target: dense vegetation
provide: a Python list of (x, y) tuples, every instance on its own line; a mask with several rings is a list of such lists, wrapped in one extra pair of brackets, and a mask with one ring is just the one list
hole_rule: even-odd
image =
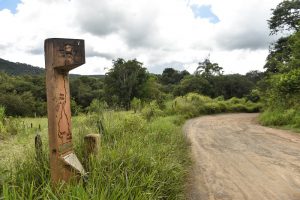
[[(121, 58), (113, 61), (113, 65), (104, 77), (90, 76), (70, 76), (72, 113), (77, 116), (73, 118), (73, 133), (76, 153), (83, 162), (85, 167), (89, 172), (89, 180), (75, 185), (70, 185), (53, 190), (50, 185), (48, 162), (47, 128), (46, 118), (21, 118), (20, 117), (46, 116), (46, 100), (44, 75), (28, 75), (0, 72), (0, 199), (148, 199), (184, 199), (184, 184), (189, 166), (188, 145), (181, 131), (181, 126), (185, 119), (202, 115), (230, 112), (256, 112), (263, 110), (260, 120), (265, 125), (287, 125), (294, 128), (300, 127), (300, 35), (299, 31), (300, 5), (299, 0), (291, 0), (280, 3), (274, 10), (269, 24), (272, 35), (287, 31), (290, 35), (280, 38), (270, 46), (270, 52), (265, 66), (266, 72), (250, 71), (246, 75), (234, 74), (224, 75), (222, 67), (207, 58), (199, 62), (198, 67), (194, 73), (176, 70), (169, 66), (159, 75), (149, 73), (142, 63), (136, 60), (125, 60)], [(83, 135), (96, 132), (102, 135), (100, 155), (87, 160), (84, 156)], [(42, 160), (36, 160), (32, 142), (40, 124), (44, 147)]]
[[(103, 118), (103, 122), (105, 126), (105, 132), (102, 136), (101, 153), (98, 157), (87, 160), (84, 156), (84, 149), (82, 143), (83, 137), (86, 133), (95, 131), (95, 115), (80, 116), (73, 119), (73, 132), (74, 136), (76, 153), (84, 163), (85, 167), (89, 172), (89, 178), (87, 183), (81, 183), (61, 188), (57, 190), (52, 190), (50, 183), (50, 178), (47, 155), (48, 151), (47, 146), (44, 146), (44, 154), (45, 160), (41, 163), (36, 160), (34, 154), (34, 149), (30, 147), (13, 152), (5, 152), (11, 156), (14, 154), (21, 154), (25, 157), (12, 162), (8, 160), (1, 160), (0, 173), (0, 191), (5, 199), (81, 199), (157, 199), (161, 198), (182, 199), (184, 198), (183, 188), (185, 175), (189, 160), (187, 156), (187, 147), (184, 137), (181, 133), (180, 124), (176, 116), (170, 117), (159, 117), (148, 122), (139, 114), (135, 114), (128, 112), (113, 112), (109, 111), (104, 113)], [(16, 136), (24, 143), (33, 141), (34, 133), (21, 133)], [(45, 126), (41, 132), (44, 143), (47, 143), (47, 130)], [(28, 119), (36, 126), (46, 119)], [(22, 150), (27, 150), (26, 157), (22, 152)]]
[(272, 34), (277, 34), (288, 31), (289, 35), (278, 39), (270, 48), (270, 53), (267, 58), (267, 62), (265, 66), (266, 72), (266, 77), (257, 85), (263, 98), (265, 106), (265, 111), (260, 118), (262, 123), (266, 125), (271, 125), (282, 126), (286, 125), (293, 128), (300, 128), (300, 71), (300, 34), (299, 30), (300, 22), (300, 1), (296, 0), (291, 0), (289, 1), (284, 1), (277, 6), (273, 11), (272, 17), (269, 21), (269, 26)]
[[(95, 76), (71, 76), (70, 81), (72, 104), (72, 111), (75, 115), (81, 112), (87, 112), (88, 107), (94, 99), (106, 102), (111, 108), (127, 110), (131, 108), (131, 102), (135, 97), (144, 103), (148, 103), (154, 100), (160, 105), (164, 102), (177, 96), (183, 96), (188, 93), (193, 92), (214, 98), (219, 97), (226, 99), (234, 97), (242, 98), (244, 97), (253, 101), (257, 101), (251, 97), (251, 92), (257, 81), (263, 78), (263, 73), (256, 71), (252, 71), (244, 75), (237, 74), (223, 75), (222, 68), (215, 63), (211, 63), (209, 59), (200, 62), (196, 72), (193, 75), (186, 71), (178, 71), (172, 68), (166, 68), (161, 75), (149, 74), (143, 64), (136, 60), (129, 60), (119, 59), (113, 62), (113, 66), (104, 78)], [(0, 73), (0, 90), (1, 94), (0, 101), (0, 105), (4, 106), (8, 116), (45, 116), (46, 112), (45, 75), (29, 75), (11, 76), (5, 73)]]
[(45, 71), (43, 68), (35, 67), (27, 64), (21, 63), (16, 63), (5, 60), (0, 58), (0, 71), (3, 72), (4, 72), (10, 75), (26, 75), (24, 74), (31, 75), (43, 75)]
[[(222, 98), (213, 99), (194, 93), (190, 93), (184, 96), (165, 102), (161, 109), (155, 100), (142, 106), (137, 98), (132, 101), (134, 111), (115, 111), (107, 110), (107, 106), (97, 99), (92, 102), (88, 114), (76, 116), (73, 120), (73, 133), (76, 153), (89, 172), (89, 178), (87, 183), (82, 182), (78, 184), (61, 187), (57, 190), (52, 190), (50, 185), (48, 161), (48, 145), (44, 146), (43, 154), (44, 160), (36, 159), (32, 143), (38, 126), (41, 125), (40, 133), (43, 139), (43, 143), (47, 145), (47, 127), (45, 118), (14, 119), (15, 121), (4, 120), (2, 124), (5, 128), (13, 128), (16, 140), (8, 141), (8, 144), (0, 144), (0, 153), (7, 156), (0, 159), (0, 193), (6, 199), (70, 199), (74, 198), (87, 199), (184, 199), (184, 183), (187, 177), (190, 161), (188, 155), (188, 145), (181, 130), (181, 126), (185, 119), (203, 114), (212, 114), (224, 112), (256, 112), (260, 109), (260, 105), (243, 99), (233, 98), (227, 101)], [(83, 136), (88, 133), (100, 131), (102, 137), (100, 155), (87, 160), (84, 156)], [(98, 129), (99, 120), (101, 119), (102, 129)], [(16, 159), (9, 159), (14, 155), (18, 155)], [(6, 148), (12, 145), (19, 148)], [(8, 131), (4, 137), (10, 136)]]
[[(141, 63), (135, 60), (126, 61), (119, 58), (104, 78), (85, 76), (71, 77), (72, 112), (80, 115), (73, 119), (74, 126), (73, 131), (76, 151), (89, 173), (88, 182), (67, 186), (55, 191), (51, 189), (48, 164), (48, 144), (44, 146), (43, 157), (45, 158), (42, 162), (35, 159), (35, 154), (32, 143), (39, 124), (43, 128), (39, 131), (43, 138), (43, 143), (47, 144), (47, 126), (44, 118), (13, 118), (8, 116), (45, 116), (46, 102), (44, 76), (10, 76), (1, 72), (0, 90), (3, 94), (0, 99), (1, 106), (0, 111), (0, 140), (5, 140), (8, 144), (0, 144), (0, 154), (7, 156), (0, 158), (0, 194), (5, 199), (69, 199), (73, 197), (84, 199), (94, 198), (99, 199), (184, 199), (184, 189), (189, 164), (188, 145), (181, 131), (181, 126), (185, 119), (206, 114), (213, 114), (225, 112), (257, 112), (262, 106), (258, 103), (253, 103), (249, 92), (257, 80), (261, 79), (261, 73), (253, 72), (244, 75), (225, 75), (210, 68), (211, 62), (206, 58), (204, 68), (207, 72), (198, 71), (192, 75), (185, 71), (180, 72), (168, 67), (161, 76), (148, 73)], [(88, 161), (84, 156), (83, 136), (93, 132), (98, 132), (102, 134), (100, 155)], [(219, 89), (227, 85), (229, 89), (224, 91)], [(17, 147), (7, 151), (7, 145)], [(211, 87), (206, 88), (207, 84), (215, 82)], [(14, 155), (19, 155), (14, 159), (7, 159)], [(210, 96), (199, 95), (200, 92)], [(206, 84), (198, 86), (198, 82)], [(245, 97), (239, 99), (233, 96)]]

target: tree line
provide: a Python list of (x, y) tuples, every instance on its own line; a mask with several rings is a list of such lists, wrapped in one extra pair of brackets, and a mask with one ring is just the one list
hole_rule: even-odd
[[(70, 77), (71, 99), (71, 106), (73, 114), (87, 111), (91, 103), (95, 99), (107, 103), (108, 106), (115, 109), (130, 109), (132, 100), (135, 98), (145, 102), (149, 102), (155, 100), (158, 104), (162, 104), (165, 100), (184, 95), (191, 92), (202, 94), (214, 98), (220, 96), (225, 99), (233, 97), (249, 97), (257, 81), (263, 77), (263, 72), (252, 71), (244, 75), (236, 74), (224, 75), (221, 67), (207, 59), (199, 63), (197, 70), (192, 74), (185, 70), (179, 71), (172, 68), (165, 68), (162, 74), (153, 74), (149, 73), (142, 63), (135, 59), (131, 60), (125, 60), (120, 58), (113, 61), (113, 65), (104, 77), (80, 76)], [(0, 74), (0, 105), (4, 106), (7, 115), (14, 116), (42, 116), (46, 115), (46, 98), (45, 79), (44, 75), (27, 75), (15, 76), (6, 74), (2, 72)]]

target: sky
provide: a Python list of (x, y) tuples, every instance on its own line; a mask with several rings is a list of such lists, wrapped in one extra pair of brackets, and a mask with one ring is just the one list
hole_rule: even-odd
[(209, 57), (211, 61), (219, 64), (226, 74), (235, 73), (244, 74), (251, 70), (262, 70), (268, 53), (268, 46), (277, 39), (270, 36), (267, 21), (271, 15), (271, 9), (277, 6), (281, 0), (185, 0), (69, 0), (0, 0), (0, 58), (12, 61), (30, 64), (35, 66), (44, 67), (44, 39), (49, 38), (68, 38), (85, 39), (86, 63), (70, 72), (87, 75), (94, 74), (105, 74), (112, 65), (112, 61), (118, 58), (135, 59), (143, 63), (150, 73), (162, 73), (163, 69), (169, 67), (179, 70), (187, 70), (192, 74), (195, 70), (198, 63)]

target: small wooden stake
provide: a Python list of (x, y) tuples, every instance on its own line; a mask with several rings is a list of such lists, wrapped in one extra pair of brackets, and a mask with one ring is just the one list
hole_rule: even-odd
[(96, 155), (94, 156), (98, 155), (100, 149), (100, 145), (101, 139), (100, 134), (89, 134), (84, 137), (85, 149), (86, 157), (89, 157), (91, 155)]
[(36, 160), (41, 164), (43, 161), (43, 152), (42, 145), (42, 141), (41, 137), (39, 133), (37, 133), (37, 135), (35, 137), (35, 144)]

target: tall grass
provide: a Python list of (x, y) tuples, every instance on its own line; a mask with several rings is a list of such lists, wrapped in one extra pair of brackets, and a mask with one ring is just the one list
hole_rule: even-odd
[(175, 98), (174, 100), (167, 102), (167, 106), (166, 111), (169, 114), (175, 114), (185, 116), (185, 118), (189, 118), (198, 116), (202, 115), (222, 113), (243, 112), (259, 112), (262, 106), (258, 103), (254, 103), (245, 99), (239, 99), (234, 97), (228, 100), (225, 100), (222, 98), (211, 99), (210, 97), (204, 96), (194, 93), (190, 93), (184, 96)]
[(6, 130), (4, 125), (5, 113), (5, 108), (2, 106), (0, 106), (0, 140), (2, 136), (3, 138), (4, 133)]
[[(181, 130), (181, 126), (186, 118), (207, 114), (213, 114), (225, 112), (258, 112), (262, 105), (241, 99), (233, 98), (226, 101), (221, 97), (214, 99), (194, 93), (167, 101), (164, 106), (160, 106), (154, 101), (141, 107), (140, 101), (136, 99), (135, 111), (124, 112), (108, 111), (102, 112), (108, 107), (99, 101), (94, 100), (89, 109), (89, 114), (74, 117), (72, 121), (73, 127), (73, 139), (76, 153), (89, 173), (88, 182), (79, 182), (78, 184), (62, 185), (54, 189), (50, 186), (50, 181), (48, 157), (47, 130), (45, 125), (46, 119), (39, 120), (35, 118), (34, 123), (29, 119), (15, 119), (26, 125), (31, 122), (35, 127), (40, 123), (43, 127), (41, 131), (44, 145), (42, 162), (35, 159), (33, 145), (34, 132), (27, 131), (18, 133), (15, 137), (30, 144), (18, 151), (13, 152), (15, 156), (18, 152), (24, 159), (16, 159), (11, 162), (0, 159), (0, 193), (3, 199), (110, 199), (185, 199), (184, 190), (186, 174), (190, 161), (188, 150), (188, 145)], [(99, 156), (88, 159), (84, 156), (84, 148), (83, 139), (86, 134), (101, 132), (101, 147)], [(18, 142), (12, 142), (12, 146), (18, 146)], [(99, 122), (101, 122), (101, 131), (99, 131)], [(3, 153), (12, 155), (7, 151)]]
[(76, 152), (89, 172), (89, 178), (86, 184), (80, 183), (73, 185), (63, 186), (55, 190), (51, 189), (47, 157), (47, 148), (45, 145), (44, 154), (45, 160), (41, 165), (35, 160), (34, 151), (29, 149), (25, 161), (21, 163), (16, 161), (10, 172), (6, 173), (6, 179), (2, 184), (2, 198), (7, 199), (184, 199), (183, 186), (184, 188), (184, 179), (189, 161), (186, 143), (176, 116), (160, 117), (153, 118), (151, 121), (147, 121), (141, 114), (134, 114), (130, 112), (106, 112), (104, 115), (104, 121), (105, 133), (102, 137), (100, 155), (87, 161), (84, 157), (82, 139), (84, 135), (90, 132), (96, 131), (94, 116), (92, 115), (78, 117), (73, 120), (74, 128), (73, 132)]
[(270, 126), (284, 126), (297, 129), (299, 130), (300, 128), (300, 114), (299, 110), (290, 108), (292, 109), (290, 109), (284, 110), (286, 109), (270, 109), (265, 111), (260, 115), (259, 120), (263, 125)]

